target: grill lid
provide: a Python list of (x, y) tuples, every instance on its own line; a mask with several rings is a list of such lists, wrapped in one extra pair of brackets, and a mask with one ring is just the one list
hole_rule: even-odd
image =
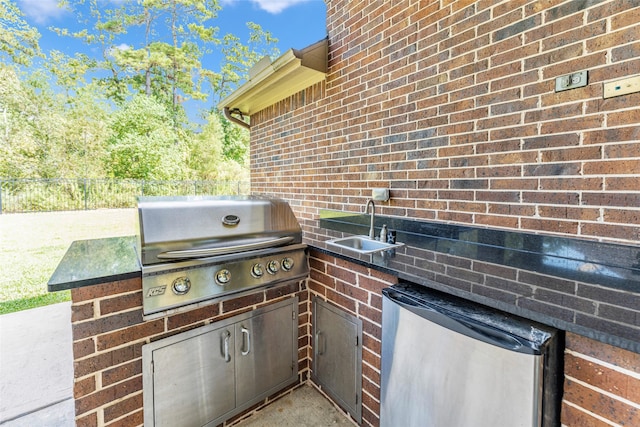
[(215, 197), (211, 196), (183, 196), (179, 197), (138, 197), (139, 236), (138, 243), (142, 265), (173, 262), (185, 259), (218, 256), (298, 243), (302, 242), (302, 234), (300, 226), (288, 203), (279, 199), (254, 196)]

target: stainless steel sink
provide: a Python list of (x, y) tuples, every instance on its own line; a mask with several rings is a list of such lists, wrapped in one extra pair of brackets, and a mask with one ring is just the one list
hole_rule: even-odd
[(403, 246), (403, 243), (395, 243), (395, 244), (377, 241), (365, 236), (352, 236), (331, 240), (326, 242), (327, 244), (350, 250), (358, 253), (365, 254), (379, 252), (396, 248)]

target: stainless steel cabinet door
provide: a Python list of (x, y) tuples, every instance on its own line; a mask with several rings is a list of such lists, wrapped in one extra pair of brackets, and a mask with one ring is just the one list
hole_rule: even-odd
[(362, 362), (362, 347), (361, 343), (362, 331), (362, 321), (318, 298), (314, 298), (313, 313), (314, 340), (313, 345), (313, 379), (318, 384), (360, 423), (361, 418)]
[(145, 427), (168, 426), (172, 427), (215, 426), (220, 424), (282, 388), (298, 381), (297, 359), (298, 337), (298, 297), (285, 300), (204, 326), (153, 342), (142, 347)]
[(181, 426), (202, 426), (214, 419), (232, 410), (235, 406), (234, 381), (234, 360), (232, 356), (234, 342), (233, 326), (205, 333), (153, 350), (153, 379), (154, 423), (156, 427), (166, 426), (170, 427)]
[(236, 341), (235, 348), (237, 376), (237, 402), (241, 404), (261, 395), (272, 392), (286, 383), (291, 383), (292, 377), (297, 377), (297, 316), (294, 316), (292, 304), (257, 315), (235, 324), (235, 335)]

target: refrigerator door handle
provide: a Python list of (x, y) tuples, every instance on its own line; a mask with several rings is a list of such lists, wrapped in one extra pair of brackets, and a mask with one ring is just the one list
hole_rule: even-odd
[(527, 341), (522, 340), (518, 337), (497, 329), (493, 328), (477, 323), (468, 322), (458, 319), (460, 323), (478, 334), (481, 338), (484, 341), (509, 350), (530, 354), (539, 354), (541, 353), (530, 347)]
[(543, 353), (538, 349), (533, 347), (531, 343), (524, 339), (504, 331), (487, 326), (464, 317), (456, 313), (447, 311), (438, 307), (417, 302), (394, 291), (385, 289), (382, 293), (389, 298), (389, 299), (403, 308), (417, 315), (441, 326), (451, 330), (496, 346), (513, 351), (526, 354), (538, 355)]

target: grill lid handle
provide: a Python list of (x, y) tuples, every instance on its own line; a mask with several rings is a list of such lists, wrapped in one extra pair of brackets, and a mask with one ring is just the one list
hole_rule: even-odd
[(279, 246), (290, 242), (295, 238), (291, 236), (286, 236), (253, 243), (230, 246), (212, 248), (194, 249), (171, 251), (163, 252), (157, 255), (157, 258), (164, 259), (175, 259), (198, 258), (242, 252)]

